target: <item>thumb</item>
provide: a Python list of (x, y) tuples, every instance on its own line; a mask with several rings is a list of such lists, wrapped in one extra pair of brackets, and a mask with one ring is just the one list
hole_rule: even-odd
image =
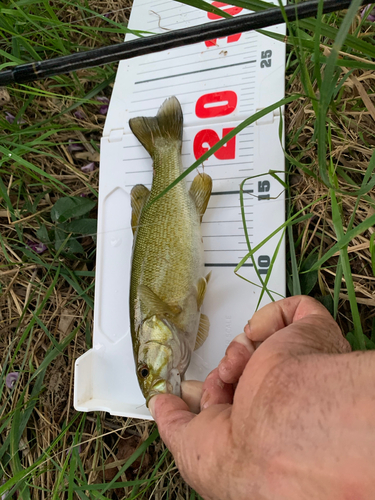
[(183, 443), (181, 435), (188, 424), (196, 415), (190, 412), (189, 408), (183, 400), (176, 396), (168, 394), (160, 394), (151, 398), (149, 402), (149, 409), (154, 419), (157, 424), (160, 435), (165, 444), (175, 457), (180, 455), (181, 450), (180, 449)]

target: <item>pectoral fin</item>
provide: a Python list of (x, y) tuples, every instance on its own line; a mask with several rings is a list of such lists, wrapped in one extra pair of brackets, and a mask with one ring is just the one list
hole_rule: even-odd
[(201, 220), (206, 210), (208, 204), (212, 189), (212, 180), (210, 176), (204, 173), (197, 175), (194, 179), (191, 185), (189, 192), (194, 201)]
[(194, 350), (196, 350), (203, 345), (208, 336), (210, 323), (208, 317), (204, 314), (202, 313), (200, 317), (200, 321), (197, 335)]
[(132, 229), (134, 234), (138, 225), (141, 213), (144, 205), (149, 196), (150, 192), (148, 188), (141, 184), (138, 184), (133, 187), (131, 191), (131, 205), (132, 209), (131, 222)]
[(160, 315), (168, 317), (175, 316), (181, 312), (181, 307), (177, 306), (171, 306), (166, 303), (161, 299), (147, 286), (142, 284), (138, 286), (138, 296), (141, 303), (142, 307), (144, 313), (147, 317), (153, 315)]

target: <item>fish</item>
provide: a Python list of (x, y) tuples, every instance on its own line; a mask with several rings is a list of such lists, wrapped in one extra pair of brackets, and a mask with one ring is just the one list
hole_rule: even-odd
[(146, 400), (146, 406), (153, 395), (167, 393), (181, 396), (181, 383), (190, 361), (193, 350), (201, 346), (208, 336), (209, 320), (201, 310), (210, 274), (205, 275), (203, 242), (201, 232), (201, 223), (208, 204), (212, 189), (212, 178), (205, 173), (197, 173), (189, 189), (185, 178), (159, 198), (155, 199), (183, 172), (181, 154), (183, 127), (183, 115), (180, 103), (176, 97), (171, 97), (162, 104), (155, 117), (137, 117), (129, 120), (130, 129), (152, 158), (153, 162), (153, 177), (151, 190), (140, 184), (134, 186), (131, 191), (131, 224), (134, 236), (132, 254), (129, 302), (131, 333), (136, 372), (140, 388)]

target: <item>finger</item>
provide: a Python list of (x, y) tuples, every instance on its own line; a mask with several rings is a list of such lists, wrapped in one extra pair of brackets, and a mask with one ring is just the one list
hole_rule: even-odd
[[(198, 415), (190, 413), (184, 401), (176, 396), (168, 394), (154, 396), (149, 402), (149, 408), (157, 424), (162, 439), (175, 458), (176, 463), (184, 479), (207, 499), (218, 498), (217, 494), (212, 497), (210, 480), (218, 471), (223, 469), (228, 452), (231, 448), (231, 431), (230, 418), (232, 409), (231, 405), (214, 405)], [(216, 486), (220, 478), (215, 481)]]
[(339, 327), (327, 310), (321, 303), (310, 297), (306, 296), (295, 296), (268, 304), (255, 313), (244, 329), (248, 338), (253, 341), (264, 341), (274, 333), (303, 318), (314, 315), (320, 316), (328, 322), (329, 326), (334, 328), (339, 332)]
[(278, 351), (282, 354), (303, 354), (316, 352), (333, 353), (350, 352), (350, 345), (344, 338), (339, 327), (325, 307), (317, 301), (308, 296), (296, 296), (269, 304), (256, 312), (243, 331), (252, 342), (263, 342), (272, 336), (272, 351)]
[(194, 414), (190, 412), (188, 405), (180, 398), (176, 396), (168, 394), (160, 394), (151, 398), (149, 402), (149, 409), (158, 426), (159, 432), (162, 439), (168, 448), (174, 455), (180, 453), (180, 448), (183, 442), (180, 438), (181, 434), (189, 423), (195, 418)]
[(194, 380), (189, 380), (187, 381), (183, 381), (181, 385), (181, 392), (182, 398), (188, 406), (191, 412), (197, 414), (200, 412), (200, 405), (203, 389), (203, 382), (198, 381)]
[(203, 392), (200, 406), (202, 411), (213, 405), (227, 404), (231, 404), (233, 400), (233, 388), (231, 384), (224, 383), (220, 377), (218, 368), (216, 368), (208, 375), (203, 385)]
[(221, 361), (218, 367), (219, 371), (219, 375), (222, 381), (228, 384), (233, 384), (237, 383), (244, 369), (255, 349), (254, 345), (247, 337), (244, 332), (233, 339), (233, 341), (229, 344), (224, 357)]

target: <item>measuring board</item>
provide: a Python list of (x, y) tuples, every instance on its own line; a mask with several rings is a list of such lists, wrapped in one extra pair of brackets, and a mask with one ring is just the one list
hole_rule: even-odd
[[(128, 124), (130, 117), (153, 116), (167, 97), (175, 95), (182, 105), (184, 120), (182, 155), (184, 168), (188, 167), (227, 133), (251, 115), (284, 97), (285, 63), (285, 44), (253, 31), (123, 61), (119, 66), (101, 144), (93, 348), (78, 359), (75, 366), (74, 407), (81, 411), (103, 410), (115, 415), (151, 419), (136, 378), (131, 341), (128, 306), (132, 241), (130, 195), (131, 187), (140, 183), (150, 188), (152, 180), (152, 160), (131, 132)], [(217, 366), (231, 340), (240, 333), (254, 312), (262, 289), (234, 275), (234, 269), (248, 251), (241, 216), (239, 191), (242, 180), (273, 170), (284, 171), (284, 158), (280, 136), (280, 110), (276, 110), (239, 133), (205, 162), (203, 168), (213, 179), (213, 191), (202, 225), (206, 269), (212, 273), (202, 310), (210, 318), (210, 334), (203, 346), (192, 355), (186, 378), (202, 380)], [(269, 175), (247, 180), (245, 187), (245, 210), (247, 227), (252, 247), (263, 241), (285, 221), (283, 186)], [(219, 17), (170, 0), (135, 0), (128, 28), (156, 33), (207, 23)], [(283, 243), (274, 264), (268, 286), (276, 300), (285, 294), (285, 253)], [(281, 234), (277, 233), (254, 256), (259, 272), (265, 278)], [(238, 272), (247, 280), (261, 284), (249, 259)], [(218, 2), (211, 3), (233, 15), (243, 15), (249, 11)], [(285, 33), (285, 25), (271, 27), (274, 32)], [(189, 185), (198, 172), (193, 172), (187, 178)], [(265, 294), (261, 304), (269, 302), (270, 298)], [(134, 39), (134, 35), (127, 35), (126, 40)]]

